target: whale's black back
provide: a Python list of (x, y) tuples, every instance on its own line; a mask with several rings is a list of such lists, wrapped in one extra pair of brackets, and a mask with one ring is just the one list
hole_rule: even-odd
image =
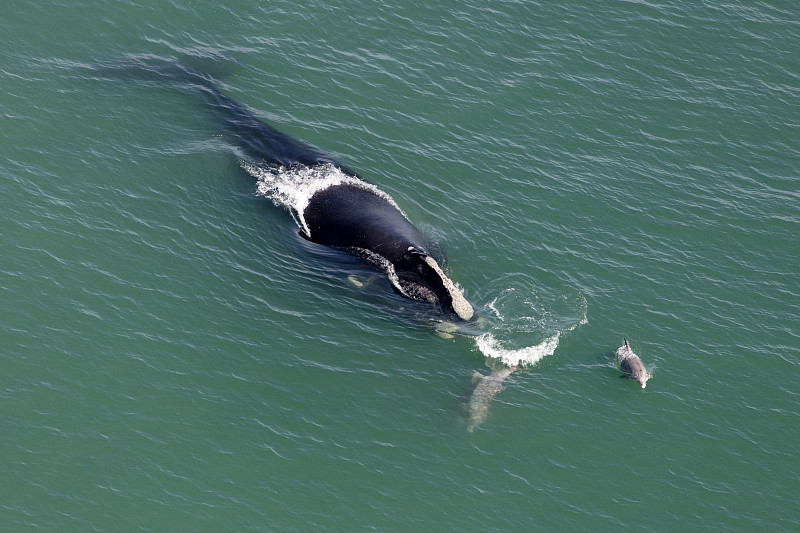
[(369, 250), (392, 261), (398, 260), (411, 246), (422, 251), (425, 238), (391, 202), (367, 188), (352, 184), (338, 184), (317, 192), (313, 195), (303, 213), (304, 218), (310, 232), (309, 238), (314, 242), (326, 245), (345, 248), (355, 247)]

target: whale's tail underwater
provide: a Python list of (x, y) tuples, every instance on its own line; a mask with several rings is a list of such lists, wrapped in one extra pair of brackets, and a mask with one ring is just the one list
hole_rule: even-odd
[(620, 369), (625, 375), (638, 381), (642, 389), (646, 388), (646, 383), (652, 376), (648, 371), (638, 356), (633, 352), (628, 343), (627, 339), (623, 339), (624, 343), (616, 350), (615, 354), (617, 363)]
[[(395, 290), (403, 296), (436, 304), (442, 311), (463, 321), (472, 319), (475, 311), (460, 289), (444, 272), (437, 261), (426, 249), (429, 239), (420, 232), (387, 194), (360, 179), (356, 174), (317, 148), (283, 133), (258, 118), (255, 114), (220, 91), (216, 79), (184, 62), (159, 60), (148, 58), (132, 58), (115, 64), (99, 66), (93, 69), (96, 74), (162, 83), (200, 95), (223, 128), (225, 135), (243, 161), (242, 168), (260, 180), (259, 189), (275, 203), (288, 208), (300, 225), (303, 236), (313, 242), (333, 247), (357, 255), (384, 270)], [(287, 176), (295, 181), (286, 183)]]
[(157, 59), (145, 56), (129, 58), (115, 62), (95, 65), (91, 69), (94, 74), (117, 80), (128, 80), (154, 83), (171, 87), (201, 97), (207, 108), (212, 111), (215, 119), (223, 127), (226, 138), (245, 156), (285, 167), (303, 165), (311, 167), (323, 164), (330, 164), (347, 172), (352, 173), (337, 161), (314, 146), (285, 134), (258, 118), (254, 113), (219, 90), (219, 81), (211, 74), (193, 65), (205, 59), (204, 67), (217, 62), (217, 58), (185, 58), (181, 60)]

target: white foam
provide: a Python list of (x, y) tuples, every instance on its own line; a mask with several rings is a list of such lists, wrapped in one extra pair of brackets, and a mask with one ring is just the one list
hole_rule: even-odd
[(586, 299), (579, 293), (557, 293), (541, 298), (529, 288), (530, 282), (523, 274), (514, 278), (506, 278), (502, 280), (505, 287), (498, 291), (498, 295), (486, 306), (490, 312), (487, 318), (489, 331), (476, 338), (476, 346), (485, 357), (496, 359), (509, 366), (531, 366), (555, 352), (561, 335), (567, 333), (588, 322)]
[(480, 335), (476, 339), (476, 344), (479, 349), (485, 356), (501, 360), (505, 364), (509, 366), (532, 366), (545, 357), (553, 354), (558, 345), (558, 341), (560, 337), (560, 332), (544, 340), (542, 343), (518, 349), (503, 348), (491, 332)]

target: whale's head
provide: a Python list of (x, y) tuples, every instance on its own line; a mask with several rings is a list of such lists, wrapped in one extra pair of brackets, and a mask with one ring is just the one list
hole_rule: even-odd
[(401, 292), (408, 297), (432, 302), (441, 305), (443, 309), (456, 315), (463, 320), (469, 320), (473, 317), (474, 311), (471, 305), (466, 299), (460, 289), (447, 277), (433, 258), (417, 248), (410, 246), (401, 259), (394, 266)]

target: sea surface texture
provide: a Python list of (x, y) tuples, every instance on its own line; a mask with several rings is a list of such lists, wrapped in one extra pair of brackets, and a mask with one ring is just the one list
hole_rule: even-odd
[[(800, 11), (793, 1), (493, 1), (429, 2), (163, 1), (89, 2), (22, 0), (4, 3), (0, 23), (0, 497), (0, 530), (13, 531), (519, 532), (524, 531), (800, 531)], [(461, 330), (442, 322), (430, 304), (402, 298), (380, 270), (357, 257), (307, 241), (290, 206), (303, 196), (294, 184), (331, 174), (281, 182), (298, 169), (274, 169), (245, 157), (192, 86), (132, 74), (120, 64), (190, 64), (261, 120), (318, 148), (388, 195), (436, 245), (441, 266), (474, 306), (477, 319)], [(470, 403), (473, 373), (486, 374), (518, 365), (476, 424)], [(625, 337), (652, 375), (645, 390), (614, 367), (614, 353)]]

